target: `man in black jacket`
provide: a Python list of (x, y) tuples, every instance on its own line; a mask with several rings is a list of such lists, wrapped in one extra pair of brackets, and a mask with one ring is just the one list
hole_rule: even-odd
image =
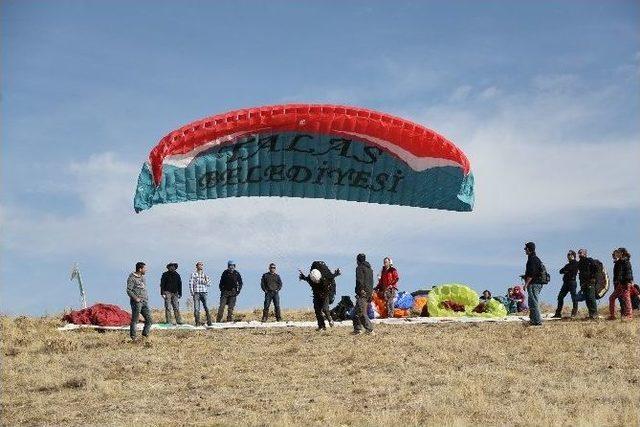
[[(179, 298), (181, 298), (182, 292), (182, 283), (180, 275), (177, 271), (178, 265), (177, 263), (171, 263), (166, 266), (167, 271), (162, 274), (160, 284), (161, 295), (164, 299), (165, 313), (165, 317), (166, 323), (179, 324), (183, 324), (179, 309)], [(171, 323), (171, 308), (172, 306), (175, 319), (175, 321)]]
[(266, 322), (268, 318), (268, 314), (271, 303), (273, 301), (276, 319), (278, 322), (282, 320), (280, 306), (279, 292), (282, 287), (282, 281), (280, 277), (276, 272), (276, 265), (272, 262), (269, 266), (269, 271), (263, 274), (261, 280), (261, 288), (265, 293), (262, 322)]
[(373, 289), (373, 272), (371, 266), (366, 260), (366, 255), (362, 253), (357, 255), (355, 298), (356, 302), (353, 320), (354, 334), (361, 334), (363, 326), (367, 333), (373, 334), (373, 327), (368, 315), (368, 306), (372, 299)]
[(576, 278), (578, 271), (578, 263), (576, 260), (576, 253), (572, 250), (570, 250), (567, 255), (568, 263), (559, 271), (563, 276), (563, 283), (557, 298), (557, 308), (553, 318), (561, 318), (564, 299), (568, 293), (570, 293), (573, 306), (571, 313), (571, 317), (575, 317), (578, 311), (577, 286)]
[(597, 310), (595, 274), (595, 267), (593, 261), (593, 259), (588, 257), (586, 249), (580, 249), (578, 252), (578, 275), (580, 283), (580, 287), (585, 297), (585, 302), (587, 306), (589, 314), (588, 319), (594, 320), (598, 318)]
[(220, 279), (219, 288), (221, 293), (219, 306), (217, 314), (217, 321), (219, 324), (222, 320), (225, 306), (227, 306), (227, 322), (233, 322), (233, 311), (236, 303), (236, 299), (242, 288), (243, 284), (241, 275), (235, 268), (236, 266), (234, 261), (228, 260), (228, 267), (222, 274)]
[[(332, 273), (324, 261), (314, 261), (311, 265), (309, 275), (306, 275), (299, 269), (299, 280), (305, 281), (311, 286), (313, 299), (313, 304), (318, 326), (317, 331), (326, 330), (325, 317), (331, 327), (334, 325), (330, 314), (329, 301), (335, 293), (335, 278), (341, 274), (338, 268)], [(320, 277), (317, 281), (312, 277), (311, 272), (316, 269), (320, 273)]]
[(525, 282), (523, 287), (526, 292), (527, 290), (528, 298), (530, 325), (533, 326), (542, 326), (542, 321), (539, 304), (539, 296), (543, 286), (541, 278), (542, 272), (542, 262), (536, 254), (536, 246), (534, 242), (527, 242), (524, 249), (528, 258), (526, 266), (525, 274), (522, 276)]

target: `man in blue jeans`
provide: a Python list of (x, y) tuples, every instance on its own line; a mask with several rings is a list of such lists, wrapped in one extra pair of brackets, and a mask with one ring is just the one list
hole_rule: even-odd
[(524, 282), (524, 289), (528, 294), (528, 299), (530, 323), (531, 326), (542, 326), (542, 321), (539, 304), (539, 296), (543, 286), (541, 282), (542, 267), (542, 263), (536, 254), (536, 247), (534, 242), (529, 242), (525, 244), (525, 252), (528, 257), (525, 273), (523, 276)]
[(139, 317), (142, 313), (145, 322), (142, 334), (145, 338), (149, 335), (152, 322), (151, 313), (148, 304), (148, 295), (146, 287), (145, 275), (146, 271), (146, 265), (142, 262), (137, 262), (135, 268), (135, 272), (131, 273), (128, 278), (126, 290), (127, 294), (130, 298), (130, 302), (132, 313), (130, 328), (130, 336), (132, 340), (136, 340), (136, 329)]
[(207, 296), (210, 283), (210, 277), (204, 273), (204, 268), (202, 260), (196, 263), (196, 269), (192, 274), (189, 283), (190, 292), (193, 298), (194, 308), (194, 317), (196, 326), (201, 326), (200, 317), (200, 303), (203, 307), (206, 315), (206, 322), (207, 326), (212, 326), (212, 320), (207, 301)]

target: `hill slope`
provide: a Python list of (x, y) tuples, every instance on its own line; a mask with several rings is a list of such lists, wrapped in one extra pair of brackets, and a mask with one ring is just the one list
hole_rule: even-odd
[[(528, 425), (533, 424), (639, 425), (640, 378), (639, 323), (566, 321), (546, 323), (542, 328), (529, 328), (519, 324), (459, 324), (402, 326), (378, 325), (375, 336), (351, 336), (347, 327), (318, 333), (307, 329), (237, 330), (191, 332), (158, 331), (146, 342), (131, 343), (124, 332), (99, 333), (91, 330), (61, 333), (54, 329), (60, 322), (50, 318), (2, 317), (2, 424), (11, 424), (242, 424), (408, 425), (492, 424)], [(310, 318), (310, 313), (289, 313), (289, 318)]]

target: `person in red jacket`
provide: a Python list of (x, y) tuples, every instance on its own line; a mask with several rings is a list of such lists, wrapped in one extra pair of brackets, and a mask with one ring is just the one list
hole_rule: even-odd
[(377, 287), (378, 292), (382, 294), (386, 302), (387, 314), (388, 318), (394, 318), (394, 300), (396, 296), (399, 277), (397, 270), (393, 265), (391, 258), (385, 257), (383, 261), (383, 266), (379, 277), (379, 281)]

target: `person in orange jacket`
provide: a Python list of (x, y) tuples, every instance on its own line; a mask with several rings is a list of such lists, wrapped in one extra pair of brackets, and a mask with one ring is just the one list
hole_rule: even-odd
[(390, 257), (385, 257), (383, 261), (383, 266), (379, 278), (377, 287), (377, 291), (382, 294), (386, 302), (387, 314), (388, 318), (394, 318), (394, 302), (397, 292), (397, 288), (399, 279), (398, 270), (394, 267)]

